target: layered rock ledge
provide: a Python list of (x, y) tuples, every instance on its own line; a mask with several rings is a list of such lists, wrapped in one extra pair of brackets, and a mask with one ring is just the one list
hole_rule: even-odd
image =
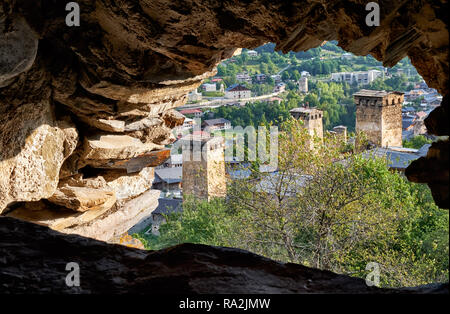
[[(397, 294), (402, 293), (448, 293), (448, 284), (440, 284), (396, 290), (368, 287), (363, 279), (355, 278), (293, 264), (279, 263), (243, 250), (190, 244), (185, 244), (159, 251), (146, 251), (103, 242), (72, 235), (64, 235), (41, 226), (0, 216), (0, 293), (54, 293), (59, 294), (82, 293), (185, 294), (216, 293), (365, 293)], [(68, 262), (77, 262), (80, 267), (80, 287), (67, 287), (64, 281), (68, 273), (65, 269)]]

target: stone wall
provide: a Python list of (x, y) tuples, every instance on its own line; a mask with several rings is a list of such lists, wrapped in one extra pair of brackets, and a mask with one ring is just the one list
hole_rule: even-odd
[(382, 139), (381, 146), (402, 146), (402, 113), (403, 95), (388, 95), (387, 100), (389, 104), (382, 107)]
[(356, 132), (364, 132), (368, 140), (374, 144), (382, 147), (391, 146), (402, 146), (402, 115), (401, 110), (403, 102), (403, 94), (399, 93), (387, 93), (386, 95), (381, 97), (363, 96), (355, 95), (356, 111)]

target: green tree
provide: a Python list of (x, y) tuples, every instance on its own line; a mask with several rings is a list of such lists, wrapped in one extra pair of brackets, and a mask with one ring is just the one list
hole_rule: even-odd
[(424, 136), (422, 135), (418, 135), (409, 140), (403, 140), (403, 146), (407, 148), (409, 148), (420, 149), (423, 145), (432, 143), (432, 141), (428, 139)]

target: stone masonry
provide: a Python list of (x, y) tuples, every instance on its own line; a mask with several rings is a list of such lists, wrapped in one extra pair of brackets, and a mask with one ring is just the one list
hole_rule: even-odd
[(183, 179), (182, 183), (183, 191), (183, 196), (191, 195), (197, 198), (210, 200), (213, 197), (224, 197), (226, 193), (225, 160), (224, 162), (224, 141), (222, 137), (204, 137), (188, 135), (182, 139), (183, 155)]
[(402, 119), (401, 110), (404, 97), (404, 94), (400, 92), (393, 92), (366, 90), (363, 89), (353, 95), (356, 106), (356, 131), (365, 133), (369, 141), (376, 145), (384, 147), (391, 146), (402, 146)]

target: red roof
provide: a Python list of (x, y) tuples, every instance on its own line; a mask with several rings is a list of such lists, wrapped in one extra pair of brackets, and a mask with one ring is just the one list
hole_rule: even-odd
[(215, 78), (210, 81), (214, 82), (218, 82), (224, 80), (221, 78)]
[(423, 118), (427, 116), (427, 115), (428, 114), (423, 111), (419, 111), (421, 112), (417, 112), (416, 114), (418, 118)]
[(184, 109), (186, 110), (181, 110), (180, 113), (184, 115), (187, 114), (203, 113), (202, 112), (200, 109)]
[(211, 137), (209, 136), (211, 135), (207, 132), (199, 130), (195, 131), (192, 132), (193, 136), (199, 136), (205, 138)]

